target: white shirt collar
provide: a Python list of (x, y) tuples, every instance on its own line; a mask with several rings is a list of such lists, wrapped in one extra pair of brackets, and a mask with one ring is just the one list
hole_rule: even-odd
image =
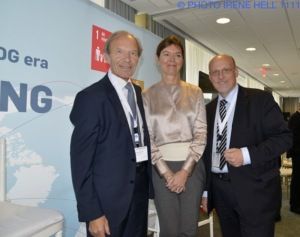
[(128, 81), (125, 80), (114, 74), (111, 70), (110, 68), (108, 72), (108, 76), (109, 78), (111, 83), (112, 83), (116, 90), (122, 91), (124, 87), (125, 87), (128, 82), (132, 82), (132, 81), (129, 77)]

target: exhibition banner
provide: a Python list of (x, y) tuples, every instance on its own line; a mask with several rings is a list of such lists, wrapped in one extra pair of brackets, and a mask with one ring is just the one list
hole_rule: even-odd
[(87, 0), (30, 0), (26, 1), (10, 0), (1, 0), (0, 5), (0, 33), (0, 136), (7, 139), (7, 197), (11, 202), (26, 205), (52, 208), (60, 211), (65, 217), (64, 236), (85, 236), (85, 225), (80, 226), (77, 216), (76, 203), (71, 180), (69, 147), (71, 135), (73, 128), (69, 120), (69, 116), (76, 93), (85, 87), (101, 79), (105, 74), (109, 66), (103, 59), (103, 48), (106, 40), (112, 32), (119, 30), (126, 30), (137, 36), (142, 43), (144, 50), (135, 78), (143, 82), (146, 88), (160, 80), (155, 61), (155, 49), (160, 39), (151, 33), (141, 28)]

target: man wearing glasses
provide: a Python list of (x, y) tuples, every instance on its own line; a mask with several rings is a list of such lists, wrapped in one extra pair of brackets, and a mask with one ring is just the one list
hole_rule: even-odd
[(209, 212), (215, 208), (220, 220), (221, 228), (223, 237), (274, 237), (275, 218), (280, 204), (280, 179), (278, 163), (278, 156), (289, 149), (292, 143), (292, 138), (278, 106), (270, 93), (260, 90), (241, 87), (237, 84), (238, 70), (233, 57), (226, 55), (217, 55), (209, 62), (209, 77), (214, 87), (218, 92), (218, 97), (207, 105), (207, 115), (208, 137), (206, 149), (203, 155), (207, 171), (207, 190), (202, 201), (203, 209)]

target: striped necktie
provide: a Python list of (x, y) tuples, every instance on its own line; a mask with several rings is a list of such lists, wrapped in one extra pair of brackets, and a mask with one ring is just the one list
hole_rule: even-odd
[[(219, 168), (222, 170), (226, 163), (225, 157), (224, 156), (224, 152), (226, 148), (227, 136), (227, 121), (222, 132), (222, 134), (220, 137), (219, 132), (219, 125), (217, 126), (218, 142), (218, 147), (217, 145), (218, 153), (220, 153), (220, 163)], [(227, 101), (224, 99), (220, 101), (219, 112), (221, 120), (222, 121), (223, 121), (226, 115), (226, 107)]]

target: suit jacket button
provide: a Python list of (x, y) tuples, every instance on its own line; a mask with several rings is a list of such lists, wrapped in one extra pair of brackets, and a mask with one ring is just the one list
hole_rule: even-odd
[(135, 159), (131, 159), (132, 162), (135, 162)]
[(132, 184), (135, 182), (132, 180), (129, 182)]

